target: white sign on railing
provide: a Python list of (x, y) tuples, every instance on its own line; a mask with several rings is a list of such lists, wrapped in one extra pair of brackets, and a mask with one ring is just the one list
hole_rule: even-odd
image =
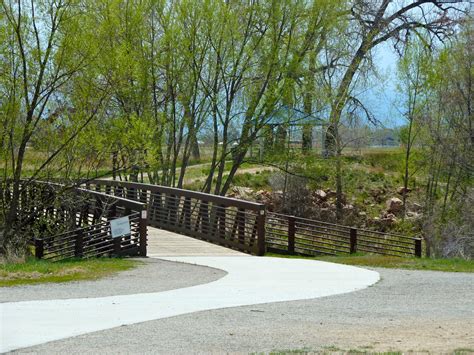
[(131, 233), (129, 217), (128, 216), (115, 219), (110, 221), (111, 231), (112, 238), (122, 237), (125, 236), (129, 236)]

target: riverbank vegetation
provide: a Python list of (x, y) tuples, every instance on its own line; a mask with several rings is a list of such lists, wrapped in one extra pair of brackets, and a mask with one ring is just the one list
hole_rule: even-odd
[[(273, 1), (147, 1), (0, 0), (0, 171), (1, 177), (0, 250), (3, 255), (23, 255), (26, 251), (25, 224), (34, 222), (19, 217), (23, 180), (58, 179), (74, 184), (77, 179), (104, 177), (188, 188), (221, 195), (231, 195), (264, 201), (274, 210), (322, 220), (424, 236), (427, 256), (472, 258), (473, 253), (473, 192), (473, 23), (469, 5), (432, 1)], [(387, 117), (381, 117), (368, 108), (366, 93), (385, 79), (374, 59), (380, 48), (390, 48), (398, 55), (397, 78), (401, 100), (395, 103), (401, 117), (393, 127), (384, 127)]]

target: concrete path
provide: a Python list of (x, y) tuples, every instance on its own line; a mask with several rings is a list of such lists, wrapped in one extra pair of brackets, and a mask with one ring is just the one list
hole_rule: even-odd
[(26, 301), (32, 301), (62, 299), (93, 298), (135, 294), (140, 293), (154, 293), (194, 286), (209, 283), (225, 276), (226, 272), (218, 269), (182, 263), (171, 262), (166, 260), (151, 258), (136, 258), (139, 263), (137, 267), (95, 280), (87, 280), (59, 283), (43, 283), (0, 288), (0, 303)]
[(22, 348), (101, 330), (201, 311), (274, 302), (309, 299), (350, 292), (368, 287), (379, 280), (379, 273), (349, 266), (316, 261), (246, 256), (238, 257), (232, 256), (202, 257), (168, 257), (162, 259), (212, 267), (226, 271), (227, 275), (216, 281), (202, 285), (162, 292), (104, 297), (0, 303), (0, 352)]
[[(103, 355), (132, 354), (351, 354), (465, 354), (474, 354), (474, 274), (388, 269), (378, 268), (382, 279), (376, 284), (361, 291), (314, 299), (253, 305), (197, 312), (95, 332), (51, 342), (16, 351), (15, 354), (99, 354)], [(183, 266), (196, 268), (196, 273), (205, 268), (176, 263), (176, 267)]]

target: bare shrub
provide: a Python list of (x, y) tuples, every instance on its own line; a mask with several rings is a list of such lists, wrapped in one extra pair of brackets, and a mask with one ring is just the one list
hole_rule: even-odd
[(431, 215), (425, 221), (423, 225), (423, 230), (427, 244), (427, 252), (432, 256), (448, 258), (457, 257), (467, 259), (472, 259), (474, 255), (474, 215), (471, 210), (474, 203), (474, 191), (471, 191), (466, 194), (465, 198), (451, 203), (443, 212), (440, 207), (436, 207)]
[[(14, 223), (11, 227), (12, 237), (3, 243), (3, 253), (8, 260), (25, 257), (32, 252), (30, 246), (35, 239), (51, 238), (87, 225), (93, 222), (97, 223), (106, 219), (113, 200), (103, 199), (98, 199), (86, 192), (81, 192), (75, 188), (73, 184), (69, 185), (50, 184), (45, 182), (29, 182), (21, 185), (21, 201)], [(3, 203), (2, 208), (8, 209), (10, 192), (4, 189)], [(3, 233), (4, 225), (3, 222), (0, 226), (0, 237)]]
[(313, 207), (311, 191), (307, 188), (307, 179), (302, 177), (286, 174), (278, 172), (270, 176), (269, 181), (271, 187), (274, 192), (276, 199), (275, 207), (277, 212), (304, 217), (311, 216)]

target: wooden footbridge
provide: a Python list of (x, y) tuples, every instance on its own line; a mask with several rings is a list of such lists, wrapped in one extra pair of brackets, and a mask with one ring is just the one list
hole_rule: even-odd
[[(262, 256), (267, 251), (286, 254), (321, 255), (335, 255), (362, 252), (396, 256), (421, 256), (421, 239), (326, 223), (319, 221), (268, 212), (263, 204), (187, 190), (147, 184), (106, 180), (92, 180), (71, 188), (61, 185), (42, 182), (27, 182), (22, 187), (20, 218), (35, 218), (46, 216), (64, 230), (49, 237), (37, 237), (33, 239), (36, 257), (56, 260), (72, 257), (88, 257), (102, 255), (162, 255), (236, 255), (244, 253)], [(126, 235), (115, 237), (112, 232), (111, 221), (126, 218), (131, 229)], [(8, 188), (4, 193), (8, 202)]]

